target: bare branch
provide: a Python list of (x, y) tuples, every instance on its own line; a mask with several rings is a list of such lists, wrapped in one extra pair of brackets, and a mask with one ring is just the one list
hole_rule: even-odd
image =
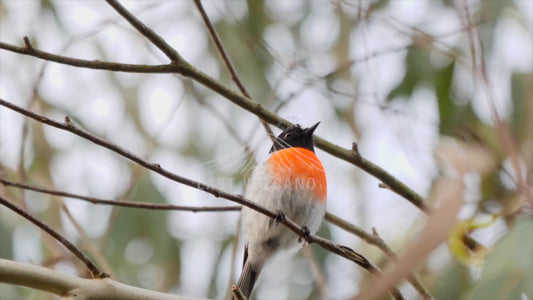
[(28, 287), (52, 293), (57, 295), (64, 299), (92, 299), (96, 300), (113, 299), (122, 299), (139, 300), (146, 299), (177, 300), (192, 299), (192, 298), (158, 292), (127, 285), (121, 283), (108, 278), (97, 280), (80, 278), (62, 273), (46, 268), (3, 259), (0, 259), (0, 282)]
[(125, 19), (136, 29), (144, 36), (149, 40), (167, 56), (173, 63), (178, 64), (186, 63), (184, 59), (180, 56), (178, 52), (167, 43), (164, 39), (143, 23), (116, 0), (106, 0), (107, 3)]
[(246, 296), (244, 296), (244, 295), (236, 285), (232, 285), (231, 290), (235, 299), (236, 300), (247, 300)]
[(1, 204), (28, 220), (53, 237), (58, 241), (76, 256), (86, 267), (93, 277), (98, 279), (110, 277), (108, 276), (110, 275), (102, 271), (82, 252), (59, 233), (33, 216), (29, 213), (22, 209), (1, 196), (0, 197), (0, 204)]
[(2, 42), (0, 42), (0, 49), (2, 49), (16, 53), (27, 55), (62, 64), (78, 67), (93, 69), (115, 71), (135, 73), (173, 73), (176, 68), (173, 64), (159, 65), (149, 65), (127, 64), (101, 61), (97, 60), (88, 60), (78, 59), (60, 55), (53, 54), (34, 48), (27, 37), (24, 37), (25, 47), (19, 47)]
[(108, 200), (91, 197), (55, 190), (48, 189), (10, 181), (2, 178), (0, 178), (0, 183), (9, 186), (25, 189), (57, 196), (65, 197), (87, 201), (96, 204), (119, 206), (133, 208), (139, 208), (155, 210), (175, 210), (197, 212), (210, 212), (233, 211), (239, 211), (242, 206), (205, 206), (201, 207), (191, 206), (181, 206), (169, 204), (163, 204), (140, 202), (128, 202), (112, 200)]
[[(195, 0), (195, 3), (198, 9), (207, 28), (209, 34), (215, 45), (217, 50), (230, 74), (230, 76), (244, 96), (250, 99), (253, 99), (249, 94), (240, 80), (235, 69), (220, 40), (202, 5), (200, 0)], [(275, 143), (275, 137), (272, 131), (268, 125), (263, 119), (259, 118), (260, 121), (268, 135), (271, 140)]]
[(315, 279), (316, 286), (323, 300), (329, 300), (326, 289), (326, 279), (324, 274), (320, 268), (320, 266), (316, 256), (308, 245), (307, 245), (302, 248), (302, 252), (304, 256), (309, 262), (310, 267), (312, 272)]
[(200, 0), (194, 0), (195, 4), (201, 15), (209, 34), (215, 45), (218, 52), (230, 74), (231, 77), (243, 95), (251, 99), (251, 97), (240, 80), (234, 67), (217, 34), (202, 5)]

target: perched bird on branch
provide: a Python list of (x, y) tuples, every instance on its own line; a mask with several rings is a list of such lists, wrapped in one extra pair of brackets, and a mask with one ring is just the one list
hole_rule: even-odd
[(279, 223), (286, 216), (303, 227), (310, 234), (315, 234), (324, 218), (327, 194), (327, 185), (325, 172), (321, 162), (315, 154), (313, 143), (313, 134), (320, 122), (310, 127), (304, 129), (297, 125), (288, 127), (277, 137), (270, 151), (270, 155), (267, 161), (257, 166), (250, 177), (246, 190), (246, 198), (270, 209), (278, 211), (277, 219), (272, 219), (250, 208), (244, 207), (242, 211), (245, 247), (243, 269), (237, 285), (247, 299), (251, 294), (260, 273), (265, 263), (277, 253), (297, 250), (302, 246), (297, 244), (301, 239), (293, 232)]

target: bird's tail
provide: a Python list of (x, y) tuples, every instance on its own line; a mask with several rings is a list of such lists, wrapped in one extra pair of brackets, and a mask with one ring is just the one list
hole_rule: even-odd
[(261, 269), (254, 266), (249, 262), (245, 262), (242, 272), (238, 281), (237, 285), (240, 290), (246, 298), (249, 298), (252, 292), (254, 286), (261, 270)]

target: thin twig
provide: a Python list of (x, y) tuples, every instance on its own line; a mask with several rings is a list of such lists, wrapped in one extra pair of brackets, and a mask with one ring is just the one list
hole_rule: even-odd
[(116, 0), (105, 0), (109, 5), (136, 29), (149, 40), (158, 48), (174, 63), (186, 63), (185, 61), (174, 48), (171, 47), (164, 39), (143, 23), (130, 12)]
[(59, 233), (33, 216), (29, 213), (12, 203), (8, 200), (0, 196), (0, 204), (1, 204), (28, 220), (53, 237), (58, 241), (76, 256), (86, 267), (94, 279), (108, 278), (110, 275), (102, 271), (82, 252)]
[(240, 80), (235, 69), (216, 32), (202, 5), (200, 0), (194, 0), (195, 4), (201, 15), (209, 34), (215, 45), (218, 52), (230, 74), (231, 79), (233, 80), (241, 92), (245, 97), (251, 98), (249, 94)]
[(242, 206), (205, 206), (201, 207), (191, 206), (181, 206), (169, 204), (163, 204), (140, 202), (128, 202), (112, 200), (108, 200), (91, 197), (55, 190), (48, 189), (29, 185), (10, 181), (2, 178), (0, 178), (0, 183), (5, 185), (47, 194), (58, 196), (65, 197), (87, 201), (96, 204), (110, 205), (133, 208), (138, 208), (156, 210), (175, 210), (197, 212), (211, 212), (234, 211), (239, 211)]
[(176, 67), (172, 64), (158, 65), (151, 65), (129, 64), (102, 61), (98, 60), (88, 60), (80, 59), (54, 54), (34, 48), (27, 37), (24, 37), (25, 47), (20, 47), (2, 42), (0, 42), (0, 49), (2, 49), (16, 53), (33, 56), (44, 60), (72, 66), (93, 69), (115, 71), (135, 73), (170, 73), (175, 72)]
[(302, 248), (302, 252), (304, 256), (308, 261), (312, 272), (315, 278), (315, 282), (318, 290), (320, 294), (324, 300), (329, 300), (329, 298), (326, 289), (326, 280), (325, 276), (320, 268), (319, 263), (315, 255), (310, 247), (307, 245)]
[(88, 235), (84, 229), (72, 214), (64, 202), (60, 202), (60, 206), (64, 213), (76, 230), (80, 237), (81, 243), (80, 249), (84, 249), (94, 258), (95, 262), (108, 272), (110, 275), (114, 273), (108, 261), (100, 250), (96, 246)]
[[(179, 175), (171, 172), (163, 168), (158, 164), (149, 162), (138, 156), (116, 145), (101, 138), (76, 127), (69, 117), (65, 117), (65, 123), (60, 123), (41, 115), (32, 112), (4, 100), (0, 98), (0, 105), (4, 106), (12, 110), (38, 121), (46, 124), (75, 134), (112, 151), (122, 156), (173, 181), (186, 185), (213, 195), (218, 198), (223, 198), (240, 204), (246, 206), (274, 219), (281, 219), (278, 221), (309, 243), (316, 243), (321, 247), (333, 253), (343, 257), (353, 262), (373, 274), (379, 275), (382, 272), (365, 257), (348, 247), (337, 244), (331, 241), (315, 235), (310, 235), (308, 231), (287, 217), (280, 218), (280, 213), (268, 209), (262, 205), (248, 200), (241, 195), (235, 195), (194, 180)], [(395, 287), (392, 293), (398, 300), (399, 293)]]
[(242, 224), (242, 215), (241, 215), (238, 222), (237, 227), (236, 233), (232, 240), (232, 244), (231, 259), (230, 258), (231, 265), (229, 275), (228, 285), (230, 288), (227, 292), (225, 297), (223, 298), (226, 299), (231, 299), (231, 295), (232, 291), (231, 289), (232, 285), (236, 282), (235, 279), (235, 268), (237, 259), (237, 255), (240, 237), (241, 232), (239, 229), (241, 228)]
[[(210, 36), (214, 43), (218, 52), (230, 74), (230, 76), (244, 96), (250, 99), (252, 98), (245, 88), (238, 76), (236, 71), (220, 40), (216, 31), (202, 5), (200, 0), (194, 0), (195, 4), (199, 11)], [(260, 121), (272, 142), (275, 143), (276, 138), (271, 129), (268, 125), (263, 119), (259, 118)]]
[(244, 296), (244, 295), (236, 285), (232, 285), (231, 290), (233, 294), (235, 300), (247, 300), (246, 296)]

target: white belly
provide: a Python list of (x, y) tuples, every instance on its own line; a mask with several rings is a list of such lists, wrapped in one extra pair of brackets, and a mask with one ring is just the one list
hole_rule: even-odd
[[(313, 193), (303, 185), (295, 189), (289, 185), (272, 182), (267, 175), (266, 165), (257, 166), (250, 178), (245, 195), (247, 199), (260, 204), (272, 210), (278, 209), (284, 212), (286, 216), (301, 226), (306, 226), (312, 234), (316, 233), (321, 223), (325, 213), (325, 202), (313, 198)], [(288, 251), (298, 249), (298, 236), (283, 225), (282, 224), (276, 225), (272, 223), (272, 219), (244, 206), (242, 212), (244, 232), (244, 240), (248, 247), (248, 259), (255, 263), (261, 264), (279, 250), (284, 250)]]

